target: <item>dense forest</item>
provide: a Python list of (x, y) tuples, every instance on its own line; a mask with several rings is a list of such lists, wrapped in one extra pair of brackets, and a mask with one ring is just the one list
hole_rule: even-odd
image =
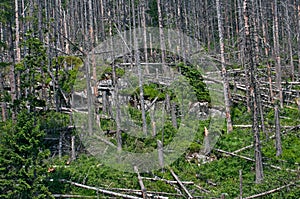
[(300, 0), (210, 0), (4, 0), (0, 0), (0, 7), (0, 158), (0, 198), (234, 198), (300, 198)]

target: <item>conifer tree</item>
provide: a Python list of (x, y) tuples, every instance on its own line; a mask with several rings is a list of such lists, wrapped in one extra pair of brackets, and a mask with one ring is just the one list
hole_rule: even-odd
[(47, 176), (47, 169), (45, 164), (45, 160), (49, 154), (49, 150), (45, 150), (43, 147), (44, 132), (40, 130), (39, 118), (32, 113), (24, 112), (19, 113), (15, 122), (11, 121), (7, 121), (4, 125), (0, 126), (1, 137), (0, 148), (0, 185), (1, 183), (0, 192), (0, 198), (20, 198), (24, 199), (39, 198), (51, 198), (51, 194), (48, 190), (45, 184), (45, 180)]

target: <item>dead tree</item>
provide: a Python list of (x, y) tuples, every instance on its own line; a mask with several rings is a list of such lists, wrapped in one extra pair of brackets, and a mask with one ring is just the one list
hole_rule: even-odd
[(244, 0), (243, 5), (243, 10), (245, 30), (245, 63), (249, 63), (248, 64), (250, 75), (250, 89), (252, 120), (253, 121), (252, 126), (254, 136), (255, 164), (256, 179), (256, 183), (261, 183), (263, 179), (263, 168), (262, 159), (261, 146), (259, 134), (259, 117), (258, 98), (259, 90), (257, 87), (256, 76), (257, 78), (257, 71), (256, 60), (254, 54), (254, 48), (253, 41), (255, 41), (253, 37), (253, 14), (254, 10), (250, 3), (250, 0)]
[(276, 62), (276, 86), (279, 91), (279, 93), (280, 107), (283, 108), (283, 93), (281, 83), (281, 76), (282, 78), (281, 64), (280, 50), (279, 41), (279, 34), (278, 15), (278, 6), (277, 8), (278, 2), (279, 1), (275, 0), (273, 4), (274, 19), (273, 28), (274, 49), (274, 54)]
[(281, 126), (280, 128), (279, 110), (278, 105), (276, 104), (274, 109), (275, 113), (274, 120), (275, 118), (275, 142), (276, 152), (276, 156), (280, 156), (282, 153), (281, 136), (280, 130)]
[(230, 112), (230, 108), (229, 89), (229, 83), (227, 78), (227, 74), (225, 64), (224, 44), (223, 29), (222, 30), (223, 24), (221, 18), (221, 8), (219, 0), (216, 0), (217, 13), (218, 23), (219, 39), (221, 55), (222, 74), (223, 81), (223, 85), (225, 104), (225, 108), (227, 123), (227, 131), (228, 133), (232, 131), (233, 130)]

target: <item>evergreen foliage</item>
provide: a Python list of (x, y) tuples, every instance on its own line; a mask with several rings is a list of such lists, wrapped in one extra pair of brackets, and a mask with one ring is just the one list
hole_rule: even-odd
[(46, 161), (48, 156), (50, 155), (49, 150), (45, 149), (43, 143), (44, 133), (40, 128), (40, 122), (38, 117), (32, 113), (21, 111), (18, 116), (16, 122), (10, 121), (0, 125), (1, 132), (0, 153), (0, 169), (1, 173), (0, 182), (1, 185), (0, 190), (0, 198), (20, 198), (24, 199), (39, 198), (51, 198), (50, 193), (45, 185), (45, 181), (47, 177), (47, 172)]

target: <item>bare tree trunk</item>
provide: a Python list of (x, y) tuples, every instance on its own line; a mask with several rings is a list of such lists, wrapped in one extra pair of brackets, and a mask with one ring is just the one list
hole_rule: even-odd
[[(268, 77), (269, 89), (269, 93), (270, 95), (268, 96), (269, 102), (273, 102), (274, 98), (272, 82), (271, 65), (269, 59), (269, 54), (270, 48), (268, 42), (268, 33), (267, 35), (268, 29), (267, 31), (268, 24), (264, 21), (266, 20), (262, 20), (262, 26), (263, 42), (265, 50), (265, 56), (267, 60), (267, 71)], [(264, 19), (265, 15), (266, 15), (265, 11), (263, 8), (262, 0), (259, 0), (260, 14), (260, 18), (263, 19)], [(268, 137), (267, 138), (268, 140)]]
[[(14, 103), (16, 99), (16, 86), (15, 69), (15, 65), (13, 64), (11, 64), (10, 69), (10, 88), (11, 102), (14, 106)], [(10, 25), (9, 29), (10, 33), (9, 36), (10, 52), (10, 56), (9, 61), (15, 63), (16, 59), (15, 61), (14, 51), (13, 38), (13, 33), (11, 25)], [(12, 118), (14, 121), (16, 117), (16, 113), (15, 108), (16, 107), (12, 106)]]
[(239, 170), (239, 174), (240, 184), (240, 194), (239, 198), (242, 199), (243, 197), (243, 181), (242, 174), (242, 170)]
[(217, 13), (218, 23), (219, 39), (221, 55), (222, 74), (223, 82), (223, 87), (225, 103), (225, 110), (227, 122), (227, 133), (229, 133), (233, 130), (231, 118), (230, 109), (229, 89), (229, 84), (228, 82), (226, 69), (225, 64), (224, 44), (223, 29), (222, 31), (223, 24), (221, 18), (221, 10), (220, 1), (218, 0), (216, 0)]
[(211, 32), (209, 28), (210, 28), (210, 26), (209, 21), (210, 23), (209, 11), (208, 0), (205, 0), (205, 7), (204, 12), (205, 10), (205, 16), (206, 22), (205, 29), (207, 42), (208, 52), (211, 50), (211, 36), (210, 34)]
[(263, 170), (262, 157), (260, 140), (259, 135), (259, 116), (257, 100), (258, 90), (256, 82), (256, 62), (254, 52), (255, 48), (252, 42), (256, 40), (253, 39), (253, 27), (251, 27), (255, 24), (253, 21), (253, 8), (249, 7), (249, 0), (244, 0), (243, 5), (245, 32), (245, 41), (246, 53), (245, 51), (246, 59), (246, 63), (249, 63), (248, 67), (250, 68), (250, 94), (251, 98), (252, 120), (253, 120), (252, 127), (254, 135), (255, 164), (256, 183), (261, 183), (263, 180)]
[(92, 0), (88, 0), (88, 4), (89, 20), (89, 45), (90, 43), (89, 48), (90, 49), (92, 54), (91, 56), (93, 75), (93, 92), (96, 97), (98, 96), (97, 79), (97, 73), (96, 69), (95, 56), (93, 48), (94, 48), (94, 32), (93, 17), (93, 13), (94, 15), (92, 4)]
[(139, 92), (140, 97), (140, 101), (142, 114), (143, 130), (144, 135), (148, 136), (147, 135), (147, 126), (146, 119), (145, 106), (143, 88), (143, 84), (142, 69), (141, 67), (139, 54), (138, 43), (136, 33), (137, 29), (136, 31), (135, 9), (134, 2), (133, 0), (132, 3), (133, 23), (133, 28), (134, 26), (133, 34), (134, 46), (134, 50), (135, 66), (139, 67), (138, 68), (139, 87), (140, 94)]
[(148, 57), (147, 36), (146, 24), (145, 9), (145, 0), (143, 0), (142, 3), (142, 21), (144, 42), (144, 52), (146, 65), (145, 66), (145, 73), (148, 74), (149, 74), (149, 68), (147, 62), (148, 64)]
[(279, 117), (279, 109), (277, 103), (274, 108), (275, 116), (275, 137), (276, 143), (275, 141), (276, 145), (275, 143), (276, 151), (276, 156), (280, 156), (282, 153), (281, 137), (280, 133), (281, 134), (280, 120)]
[(88, 131), (89, 135), (92, 135), (93, 131), (93, 120), (94, 116), (93, 107), (93, 98), (91, 88), (91, 84), (90, 67), (90, 60), (89, 58), (85, 61), (86, 85), (87, 98), (88, 102), (87, 104), (88, 108)]
[[(255, 53), (255, 64), (258, 64), (260, 59), (259, 54), (260, 54), (259, 45), (258, 31), (257, 28), (259, 25), (259, 17), (256, 11), (260, 9), (259, 8), (256, 2), (257, 1), (252, 0), (252, 6), (254, 11), (253, 14), (253, 33), (254, 37)], [(256, 82), (258, 90), (257, 91), (257, 103), (259, 111), (261, 123), (261, 128), (264, 133), (266, 132), (264, 122), (264, 114), (263, 107), (261, 101), (261, 96), (259, 88), (260, 88), (259, 81)]]
[(204, 155), (208, 155), (210, 153), (211, 149), (211, 147), (209, 137), (209, 132), (207, 128), (205, 126), (204, 128), (204, 138), (203, 143), (204, 147), (203, 151)]
[(245, 32), (244, 27), (243, 12), (243, 8), (241, 4), (241, 1), (243, 0), (237, 0), (238, 4), (239, 12), (239, 27), (240, 31), (239, 36), (241, 38), (240, 45), (240, 55), (241, 63), (244, 69), (245, 73), (245, 87), (247, 88), (246, 91), (246, 97), (247, 111), (249, 112), (251, 111), (250, 104), (250, 99), (249, 82), (249, 69), (246, 67), (245, 62)]
[(157, 132), (156, 127), (156, 121), (155, 116), (156, 106), (154, 102), (153, 106), (154, 106), (152, 111), (150, 108), (150, 115), (152, 127), (152, 135), (153, 137), (156, 136), (157, 133), (156, 130)]
[(167, 72), (167, 67), (165, 65), (166, 49), (165, 42), (165, 38), (163, 28), (163, 19), (161, 5), (161, 0), (157, 0), (158, 16), (159, 28), (160, 40), (161, 54), (161, 58), (163, 70), (163, 71), (165, 75), (169, 74)]
[(176, 103), (174, 102), (172, 102), (171, 109), (172, 123), (173, 127), (177, 129), (178, 127), (177, 123), (176, 110)]
[[(119, 102), (119, 88), (117, 84), (116, 66), (114, 62), (112, 65), (112, 80), (114, 88), (114, 96), (113, 98), (116, 109), (116, 126), (117, 130), (116, 134), (117, 146), (117, 151), (120, 152), (122, 151), (122, 140), (121, 121), (121, 116)], [(108, 12), (109, 22), (109, 33), (111, 46), (112, 52), (112, 58), (116, 57), (115, 56), (114, 46), (113, 37), (112, 26), (114, 19), (115, 18), (111, 17), (111, 11)], [(112, 106), (109, 105), (109, 110), (111, 116), (112, 114)], [(108, 100), (107, 99), (107, 104), (109, 104)]]
[(76, 154), (75, 141), (75, 137), (73, 134), (71, 137), (71, 159), (72, 161), (76, 159)]
[[(6, 102), (4, 100), (1, 102), (2, 116), (2, 121), (5, 122), (7, 118), (6, 117)], [(4, 93), (4, 85), (3, 78), (4, 80), (3, 75), (0, 70), (0, 93)], [(2, 98), (3, 96), (0, 95)]]
[(139, 185), (140, 185), (143, 199), (147, 199), (148, 198), (146, 189), (143, 182), (139, 172), (137, 166), (134, 166), (134, 170), (136, 173), (138, 177)]
[(158, 152), (158, 158), (160, 167), (163, 169), (164, 165), (163, 149), (163, 143), (159, 140), (157, 140), (157, 144), (158, 150), (157, 148)]
[(21, 59), (21, 54), (19, 45), (20, 39), (19, 22), (19, 11), (18, 6), (19, 8), (18, 1), (19, 0), (15, 0), (15, 39), (16, 55), (16, 63), (19, 63)]
[[(289, 13), (288, 7), (288, 3), (285, 3), (285, 11), (287, 31), (288, 39), (287, 37), (288, 41), (288, 44), (289, 54), (291, 70), (291, 81), (294, 81), (295, 75), (294, 73), (295, 71), (294, 63), (293, 58), (292, 40), (291, 33), (292, 30), (291, 29), (290, 22), (291, 24)], [(282, 1), (281, 3), (283, 3)]]
[(70, 53), (70, 47), (69, 42), (67, 38), (69, 38), (67, 22), (66, 17), (66, 12), (64, 9), (63, 14), (63, 19), (64, 33), (64, 37), (65, 39), (64, 40), (65, 46), (64, 50), (65, 48), (65, 52), (68, 56)]
[(108, 104), (107, 96), (107, 92), (108, 91), (104, 90), (102, 92), (102, 110), (103, 114), (106, 114), (108, 109), (108, 106), (107, 108)]
[(166, 94), (165, 101), (165, 105), (167, 114), (169, 114), (171, 109), (170, 95), (168, 94)]
[[(18, 0), (15, 0), (15, 42), (16, 54), (15, 59), (16, 63), (19, 63), (21, 60), (21, 52), (19, 44), (20, 44), (20, 35), (19, 18), (19, 7)], [(20, 73), (19, 71), (16, 75), (15, 86), (16, 84), (16, 92), (15, 90), (16, 98), (18, 98), (19, 97), (21, 92), (20, 89), (21, 82), (20, 81)]]
[(58, 155), (60, 160), (62, 157), (62, 146), (63, 142), (62, 144), (63, 136), (63, 135), (64, 134), (60, 133), (59, 137), (58, 150)]
[(281, 82), (282, 71), (281, 70), (281, 59), (280, 54), (279, 37), (278, 12), (278, 7), (277, 9), (278, 2), (279, 1), (275, 0), (273, 6), (274, 18), (273, 33), (274, 31), (273, 37), (274, 35), (274, 54), (276, 61), (276, 84), (277, 88), (279, 91), (279, 93), (280, 107), (283, 108), (283, 94)]
[(298, 5), (297, 8), (298, 18), (298, 22), (297, 35), (298, 51), (298, 81), (300, 81), (300, 5)]
[(101, 16), (100, 24), (100, 28), (101, 38), (103, 41), (105, 37), (105, 33), (104, 20), (104, 7), (103, 0), (100, 0), (100, 18)]
[(122, 140), (121, 123), (121, 117), (119, 102), (119, 89), (117, 83), (116, 71), (115, 64), (113, 64), (113, 70), (112, 68), (113, 74), (113, 83), (115, 90), (115, 94), (114, 98), (116, 109), (116, 123), (117, 131), (116, 135), (117, 143), (117, 148), (118, 152), (121, 152), (122, 150)]

